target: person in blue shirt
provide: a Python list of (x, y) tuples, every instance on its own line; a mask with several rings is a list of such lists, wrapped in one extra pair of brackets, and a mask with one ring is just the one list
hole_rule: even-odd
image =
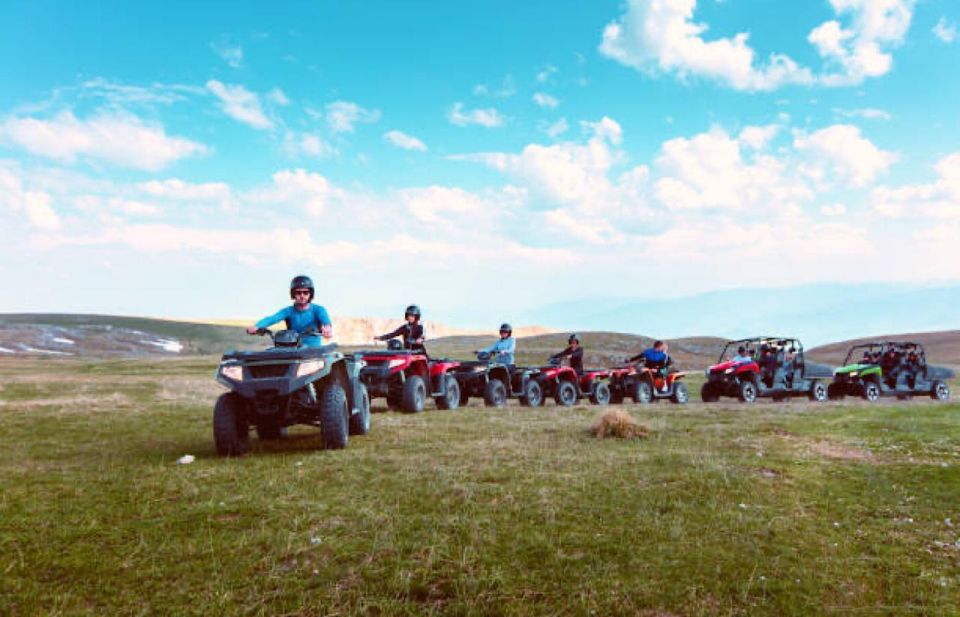
[[(663, 341), (657, 339), (652, 347), (645, 350), (639, 354), (628, 359), (628, 362), (638, 362), (642, 360), (646, 368), (656, 371), (665, 378), (668, 372), (668, 368), (673, 362), (672, 358), (668, 355), (668, 345)], [(666, 381), (664, 381), (664, 390), (667, 390)]]
[(737, 353), (732, 359), (732, 361), (738, 364), (743, 363), (748, 363), (754, 361), (752, 354), (750, 354), (745, 346), (739, 346)]
[(488, 347), (480, 350), (476, 350), (476, 353), (485, 352), (492, 354), (492, 359), (499, 363), (509, 366), (514, 366), (514, 356), (516, 349), (516, 342), (512, 335), (512, 327), (508, 322), (501, 325), (499, 332), (500, 339)]
[(293, 305), (282, 308), (274, 314), (263, 318), (247, 329), (248, 334), (255, 335), (260, 328), (267, 328), (282, 321), (286, 323), (286, 328), (302, 334), (307, 331), (316, 330), (320, 335), (314, 334), (303, 337), (301, 344), (307, 347), (318, 347), (322, 345), (321, 336), (328, 339), (332, 337), (332, 323), (328, 313), (324, 307), (312, 303), (315, 293), (313, 281), (305, 275), (298, 275), (290, 282), (290, 296), (294, 301)]

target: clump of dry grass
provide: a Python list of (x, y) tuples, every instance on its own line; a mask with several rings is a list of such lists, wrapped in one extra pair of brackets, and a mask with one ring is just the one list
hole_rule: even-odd
[(645, 426), (637, 423), (631, 415), (622, 409), (607, 410), (597, 417), (589, 428), (589, 432), (598, 438), (648, 438), (651, 431)]

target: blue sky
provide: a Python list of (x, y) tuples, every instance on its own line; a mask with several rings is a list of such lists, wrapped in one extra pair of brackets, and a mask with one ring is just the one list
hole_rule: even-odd
[(74, 311), (205, 317), (260, 315), (285, 300), (285, 283), (294, 273), (307, 272), (320, 281), (320, 300), (338, 315), (384, 315), (418, 301), (434, 320), (465, 325), (502, 321), (542, 305), (593, 297), (663, 298), (741, 287), (776, 287), (815, 283), (893, 282), (950, 283), (960, 281), (960, 41), (960, 5), (943, 0), (824, 0), (790, 4), (759, 0), (631, 0), (627, 2), (408, 2), (210, 3), (7, 2), (0, 11), (0, 273), (6, 282), (0, 311)]

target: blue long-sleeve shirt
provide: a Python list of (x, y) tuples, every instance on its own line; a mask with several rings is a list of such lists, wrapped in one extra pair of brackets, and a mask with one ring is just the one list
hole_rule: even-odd
[(510, 365), (514, 364), (514, 357), (516, 346), (516, 342), (513, 336), (499, 339), (494, 343), (488, 347), (482, 350), (489, 353), (496, 354), (496, 361), (501, 363)]
[[(274, 314), (263, 318), (255, 324), (257, 328), (266, 328), (279, 322), (284, 321), (288, 329), (294, 330), (301, 334), (305, 331), (312, 328), (319, 330), (324, 326), (333, 325), (325, 307), (310, 303), (305, 310), (298, 310), (294, 305), (286, 306)], [(314, 335), (302, 338), (302, 345), (309, 347), (318, 347), (322, 345), (322, 340), (320, 336)]]

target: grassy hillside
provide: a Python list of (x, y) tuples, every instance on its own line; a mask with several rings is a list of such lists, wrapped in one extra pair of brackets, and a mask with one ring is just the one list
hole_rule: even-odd
[(842, 363), (850, 347), (857, 344), (888, 340), (899, 341), (911, 341), (920, 343), (924, 345), (929, 363), (960, 366), (960, 329), (950, 331), (898, 334), (855, 339), (829, 344), (810, 350), (811, 356), (835, 364)]
[[(242, 460), (215, 458), (210, 431), (211, 406), (220, 389), (212, 382), (213, 358), (139, 362), (0, 359), (0, 611), (0, 615), (77, 614), (248, 615), (639, 615), (649, 617), (733, 615), (911, 614), (952, 615), (960, 613), (956, 487), (960, 485), (960, 405), (927, 402), (757, 404), (626, 407), (653, 434), (646, 440), (598, 440), (584, 431), (598, 412), (592, 407), (489, 410), (475, 406), (452, 412), (376, 413), (370, 436), (352, 439), (344, 451), (322, 452), (316, 430), (297, 430), (286, 440), (259, 444)], [(174, 464), (184, 453), (197, 456), (191, 465)]]

